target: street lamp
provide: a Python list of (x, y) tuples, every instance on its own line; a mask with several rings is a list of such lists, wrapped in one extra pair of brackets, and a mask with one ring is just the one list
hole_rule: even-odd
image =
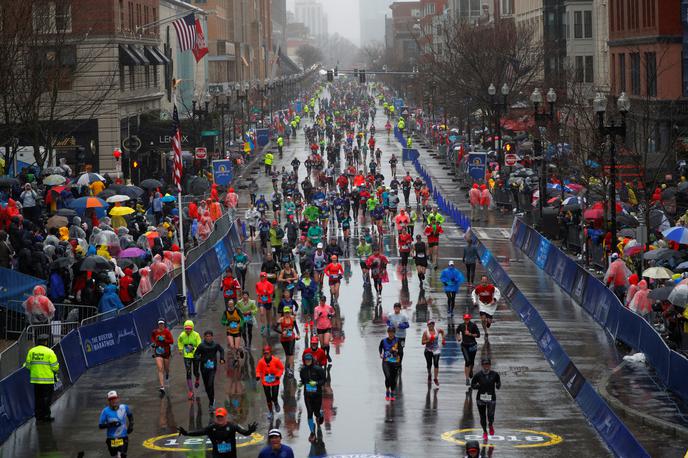
[(226, 112), (231, 112), (231, 107), (230, 98), (224, 95), (220, 95), (216, 100), (216, 109), (219, 109), (221, 114), (221, 139), (222, 143), (221, 152), (221, 157), (218, 159), (224, 159), (225, 153), (226, 144), (225, 131), (225, 116)]
[(630, 109), (630, 100), (624, 91), (622, 92), (617, 100), (617, 109), (621, 117), (619, 125), (613, 119), (609, 125), (605, 124), (605, 114), (607, 102), (606, 97), (602, 94), (598, 92), (593, 101), (593, 108), (598, 118), (598, 130), (600, 135), (604, 140), (609, 142), (610, 162), (610, 186), (609, 195), (610, 205), (611, 239), (612, 250), (616, 251), (617, 235), (616, 208), (616, 156), (615, 137), (619, 136), (624, 140), (626, 135), (626, 116)]
[(538, 133), (538, 137), (534, 142), (533, 146), (536, 154), (540, 156), (541, 168), (539, 182), (540, 196), (538, 200), (540, 224), (542, 224), (544, 202), (547, 194), (546, 163), (542, 145), (542, 138), (541, 127), (545, 127), (551, 125), (555, 122), (555, 104), (557, 99), (557, 95), (553, 88), (550, 88), (546, 95), (546, 98), (549, 105), (549, 113), (540, 111), (539, 107), (543, 102), (543, 96), (539, 88), (535, 88), (531, 94), (530, 99), (534, 109), (533, 115), (535, 120)]
[(235, 87), (236, 97), (240, 105), (241, 109), (241, 138), (242, 142), (244, 141), (245, 133), (244, 103), (248, 96), (248, 92), (250, 87), (248, 82), (244, 82), (243, 85), (240, 83), (236, 83)]
[(495, 149), (500, 166), (500, 170), (504, 163), (501, 151), (502, 142), (501, 135), (501, 124), (500, 122), (502, 109), (505, 113), (507, 110), (507, 99), (510, 89), (506, 82), (504, 83), (501, 88), (502, 101), (500, 102), (496, 99), (497, 90), (494, 84), (490, 83), (488, 90), (488, 94), (490, 97), (494, 108), (495, 118), (495, 136), (499, 138), (499, 143), (495, 138)]
[(202, 120), (207, 119), (209, 112), (209, 95), (205, 94), (202, 98), (203, 106), (205, 108), (201, 108), (201, 104), (196, 100), (192, 100), (192, 118), (194, 121), (194, 140), (197, 147), (201, 143), (200, 136), (198, 136), (198, 125), (202, 123)]

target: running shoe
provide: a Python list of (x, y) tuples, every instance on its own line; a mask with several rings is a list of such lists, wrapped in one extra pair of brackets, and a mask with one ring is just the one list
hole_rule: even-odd
[(470, 384), (470, 379), (468, 378), (466, 378), (466, 383), (465, 381), (466, 386), (470, 386), (471, 382)]
[(396, 397), (395, 397), (394, 393), (390, 393), (390, 401), (396, 401)]
[(432, 380), (432, 376), (429, 374), (428, 373), (427, 379), (427, 383), (430, 384)]
[(193, 391), (188, 391), (187, 395), (188, 399), (188, 400), (192, 400), (194, 396), (194, 395)]
[(274, 417), (273, 411), (272, 413), (271, 411), (267, 413), (267, 420), (270, 422), (272, 422)]
[(438, 378), (434, 378), (434, 385), (436, 389), (439, 389), (439, 383)]
[(165, 372), (165, 380), (168, 380), (169, 378), (169, 372)]
[(494, 436), (494, 429), (493, 425), (490, 425), (489, 428), (489, 434), (490, 436)]
[(195, 388), (199, 388), (200, 382), (200, 381), (199, 377), (196, 377), (195, 380), (194, 386)]
[(488, 440), (488, 434), (489, 433), (485, 432), (483, 434), (483, 440), (486, 441)]
[(280, 413), (281, 409), (279, 404), (277, 403), (275, 403), (274, 406), (276, 412), (279, 413)]
[(390, 395), (389, 391), (386, 391), (385, 398), (386, 401), (390, 401)]

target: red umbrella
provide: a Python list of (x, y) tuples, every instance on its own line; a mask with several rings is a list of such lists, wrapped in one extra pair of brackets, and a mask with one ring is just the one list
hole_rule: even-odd
[(587, 219), (593, 220), (600, 219), (604, 216), (604, 210), (600, 208), (590, 208), (584, 212), (584, 218)]

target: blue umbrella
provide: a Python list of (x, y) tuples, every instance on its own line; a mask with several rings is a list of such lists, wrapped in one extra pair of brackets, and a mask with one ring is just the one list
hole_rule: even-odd
[(99, 198), (95, 197), (82, 197), (72, 201), (69, 205), (73, 209), (96, 208), (105, 208), (109, 205), (105, 201)]
[(668, 229), (662, 232), (663, 235), (666, 240), (670, 240), (680, 244), (688, 244), (688, 228), (679, 226), (677, 226)]
[(167, 194), (160, 200), (165, 203), (175, 202), (176, 200), (177, 199), (173, 196), (169, 194)]

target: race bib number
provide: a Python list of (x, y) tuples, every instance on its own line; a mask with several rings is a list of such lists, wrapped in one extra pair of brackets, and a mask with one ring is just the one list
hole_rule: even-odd
[(113, 448), (121, 447), (124, 445), (124, 441), (123, 438), (112, 438), (114, 439), (110, 439), (110, 446)]
[(232, 451), (232, 447), (231, 443), (223, 442), (217, 444), (217, 449), (219, 453), (229, 453)]
[(208, 369), (214, 369), (215, 367), (215, 361), (211, 360), (207, 360), (205, 363), (205, 368)]
[(400, 249), (402, 250), (406, 250), (410, 249), (409, 245), (401, 245)]
[(165, 354), (165, 348), (163, 347), (159, 347), (159, 346), (155, 348), (155, 353), (159, 355), (161, 355)]
[(397, 362), (397, 358), (392, 356), (389, 356), (387, 359), (387, 361), (391, 363), (395, 363)]
[(267, 302), (268, 300), (268, 296), (264, 295), (260, 297), (262, 302)]
[(185, 353), (188, 354), (189, 354), (193, 353), (194, 349), (193, 345), (185, 345), (184, 348)]
[(229, 325), (230, 329), (231, 329), (235, 330), (239, 328), (239, 323), (235, 321), (236, 322), (231, 322)]
[(267, 374), (266, 376), (265, 374), (265, 382), (268, 383), (274, 383), (276, 379), (276, 377), (275, 376), (271, 374)]
[(484, 402), (489, 402), (493, 401), (493, 397), (492, 395), (487, 393), (484, 393), (479, 396), (479, 399)]
[(165, 341), (164, 340), (164, 336), (161, 335), (157, 337), (157, 340), (161, 342)]
[(293, 332), (290, 328), (289, 330), (286, 330), (285, 335), (287, 337), (291, 337), (293, 336)]
[(305, 385), (306, 392), (310, 393), (314, 393), (317, 392), (317, 386), (315, 385), (314, 385), (309, 384)]
[(416, 257), (421, 258), (425, 258), (425, 254), (423, 253), (418, 253), (417, 252)]

